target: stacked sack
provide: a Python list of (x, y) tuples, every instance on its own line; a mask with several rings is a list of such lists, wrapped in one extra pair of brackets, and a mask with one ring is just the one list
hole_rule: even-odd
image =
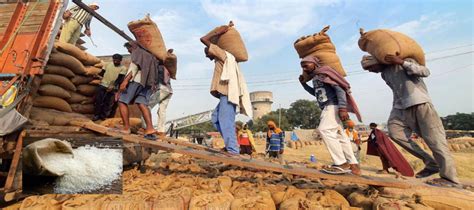
[(421, 65), (425, 65), (425, 58), (423, 50), (419, 44), (414, 40), (407, 36), (401, 33), (385, 29), (373, 30), (365, 33), (363, 29), (360, 29), (360, 34), (361, 36), (358, 41), (358, 44), (361, 50), (375, 56), (378, 61), (382, 63), (389, 64), (385, 62), (385, 55), (398, 55), (403, 59), (407, 58), (411, 58), (417, 61)]
[[(304, 36), (300, 38), (295, 41), (294, 46), (300, 58), (303, 58), (310, 55), (317, 57), (322, 65), (331, 67), (343, 76), (346, 76), (346, 73), (343, 67), (337, 54), (336, 53), (336, 49), (330, 38), (326, 33), (329, 30), (330, 26), (327, 26), (318, 33), (312, 34), (314, 35)], [(306, 81), (310, 80), (309, 76), (303, 72), (303, 77), (304, 75)]]
[[(240, 34), (234, 26), (233, 22), (231, 21), (230, 20), (228, 27), (229, 25), (229, 30), (215, 39), (212, 39), (211, 42), (226, 51), (230, 53), (235, 57), (237, 62), (244, 62), (248, 60), (248, 54), (244, 43), (240, 35)], [(219, 26), (209, 32), (208, 34), (215, 33), (219, 28), (224, 26)]]
[(167, 51), (165, 45), (164, 40), (158, 27), (154, 21), (150, 17), (148, 13), (145, 18), (136, 21), (132, 21), (128, 23), (128, 27), (130, 31), (134, 36), (139, 44), (146, 49), (160, 60), (168, 70), (172, 79), (176, 79), (177, 69), (177, 58), (172, 49)]
[(38, 120), (45, 121), (51, 125), (64, 125), (64, 119), (58, 121), (54, 118), (45, 120), (43, 118), (54, 110), (66, 113), (62, 116), (57, 117), (74, 117), (85, 118), (84, 115), (87, 116), (94, 114), (94, 97), (96, 90), (96, 86), (100, 84), (100, 76), (97, 75), (101, 72), (100, 63), (102, 62), (96, 57), (80, 49), (75, 45), (67, 43), (56, 42), (44, 71), (38, 91), (38, 95), (34, 98), (33, 103), (35, 115), (32, 115), (32, 120)]

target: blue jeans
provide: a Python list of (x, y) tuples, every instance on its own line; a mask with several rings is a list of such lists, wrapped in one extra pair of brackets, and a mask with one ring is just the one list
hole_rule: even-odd
[(221, 94), (219, 103), (215, 109), (212, 115), (212, 122), (214, 126), (220, 133), (223, 139), (224, 139), (225, 147), (229, 153), (238, 154), (240, 153), (240, 149), (238, 144), (235, 130), (235, 126), (236, 106), (228, 101), (228, 97)]

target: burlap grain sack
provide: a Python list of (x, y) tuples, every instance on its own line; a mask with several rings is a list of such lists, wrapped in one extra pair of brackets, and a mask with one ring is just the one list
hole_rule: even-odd
[(85, 114), (93, 114), (95, 113), (95, 109), (94, 104), (70, 104), (72, 111), (76, 113)]
[(69, 142), (51, 138), (47, 138), (30, 144), (24, 148), (23, 153), (23, 169), (25, 174), (33, 175), (56, 176), (60, 176), (64, 175), (64, 171), (58, 171), (54, 169), (44, 161), (43, 158), (46, 155), (51, 155), (55, 153), (69, 154), (73, 155), (72, 148)]
[(95, 79), (92, 77), (79, 75), (75, 75), (72, 79), (71, 77), (71, 82), (75, 85), (88, 84)]
[(74, 77), (75, 74), (70, 70), (67, 68), (63, 66), (51, 65), (50, 63), (48, 66), (47, 64), (44, 70), (44, 73), (49, 74), (53, 74), (60, 75), (65, 77), (70, 78)]
[(62, 88), (58, 86), (49, 84), (44, 84), (46, 85), (41, 85), (38, 90), (39, 94), (43, 96), (49, 96), (58, 97), (66, 100), (70, 98), (71, 98), (71, 96), (69, 92)]
[(189, 210), (205, 210), (209, 209), (218, 210), (229, 210), (231, 206), (231, 204), (234, 199), (233, 195), (231, 193), (227, 192), (221, 192), (219, 193), (215, 193), (203, 194), (198, 196), (194, 196), (190, 201)]
[(318, 204), (316, 201), (312, 201), (306, 198), (302, 197), (294, 197), (296, 198), (291, 198), (282, 202), (280, 205), (279, 209), (282, 210), (298, 210), (302, 209), (309, 210), (315, 210), (324, 209), (324, 207)]
[(123, 148), (123, 165), (126, 166), (130, 165), (134, 163), (138, 163), (147, 159), (150, 157), (150, 150), (141, 146), (141, 145), (133, 143), (124, 143)]
[(99, 73), (103, 70), (100, 68), (98, 68), (94, 66), (85, 66), (86, 75), (90, 76), (94, 76), (99, 75)]
[(372, 209), (375, 210), (410, 210), (414, 209), (419, 210), (434, 210), (434, 208), (421, 204), (415, 203), (409, 203), (406, 201), (402, 200), (390, 199), (382, 197), (377, 197), (374, 201)]
[(48, 62), (48, 64), (58, 65), (59, 66), (63, 66), (69, 69), (76, 74), (85, 74), (84, 66), (79, 60), (74, 57), (64, 53), (58, 52), (56, 53), (51, 53)]
[(359, 207), (365, 209), (372, 209), (373, 203), (374, 203), (374, 199), (366, 196), (361, 192), (353, 192), (347, 198), (351, 206)]
[[(248, 55), (247, 50), (239, 32), (233, 26), (232, 20), (229, 24), (229, 26), (231, 26), (227, 32), (221, 35), (216, 39), (218, 40), (211, 40), (212, 42), (221, 48), (230, 53), (235, 57), (237, 62), (244, 62), (248, 60)], [(222, 26), (219, 26), (214, 29), (207, 34), (213, 33)]]
[(56, 97), (50, 96), (36, 96), (33, 101), (33, 105), (36, 107), (49, 108), (65, 112), (72, 112), (72, 110), (70, 106), (64, 99)]
[(72, 56), (76, 58), (80, 61), (85, 65), (94, 65), (98, 63), (100, 63), (100, 59), (82, 50), (75, 45), (69, 43), (61, 42), (55, 42), (55, 46), (58, 51), (65, 53)]
[(96, 86), (100, 85), (101, 81), (100, 79), (95, 79), (91, 81), (88, 83), (88, 84)]
[[(122, 118), (108, 118), (100, 123), (100, 125), (111, 128), (118, 128), (123, 126), (123, 123)], [(141, 118), (130, 118), (130, 126), (133, 128), (137, 129), (141, 128), (142, 124), (142, 122)]]
[(296, 143), (294, 141), (290, 141), (289, 143), (289, 147), (293, 149), (296, 149)]
[(22, 202), (20, 208), (21, 209), (38, 209), (59, 210), (63, 209), (61, 207), (64, 202), (68, 199), (72, 197), (72, 195), (43, 195), (39, 196), (30, 196), (26, 198)]
[(376, 57), (378, 61), (382, 63), (387, 64), (384, 59), (386, 55), (398, 55), (403, 59), (407, 58), (411, 58), (417, 61), (421, 65), (425, 65), (425, 58), (423, 50), (419, 44), (414, 40), (406, 35), (399, 32), (383, 29), (374, 30), (366, 32), (362, 29), (360, 29), (361, 36), (358, 41), (358, 44), (361, 50), (370, 54)]
[(61, 207), (61, 210), (85, 210), (96, 209), (100, 209), (102, 203), (97, 201), (99, 200), (99, 199), (105, 195), (91, 195), (83, 194), (69, 199), (64, 202)]
[(83, 84), (78, 86), (77, 87), (77, 92), (83, 95), (88, 96), (94, 96), (96, 91), (96, 86), (87, 84)]
[(184, 187), (176, 189), (173, 190), (160, 193), (153, 202), (153, 206), (157, 209), (176, 210), (188, 209), (192, 194), (192, 189), (188, 187)]
[(177, 58), (175, 54), (174, 54), (172, 49), (170, 49), (169, 51), (168, 49), (167, 55), (164, 61), (164, 65), (169, 72), (171, 78), (176, 80), (177, 68)]
[(148, 13), (144, 19), (129, 22), (128, 25), (129, 30), (130, 30), (140, 44), (147, 49), (160, 60), (164, 61), (167, 55), (167, 53), (164, 41), (160, 31), (157, 26), (150, 17)]
[(306, 193), (303, 191), (294, 187), (295, 186), (290, 186), (284, 191), (273, 192), (272, 197), (273, 199), (275, 204), (278, 205), (282, 203), (284, 201), (288, 199), (293, 198), (299, 197), (304, 198), (306, 197)]
[(275, 204), (271, 196), (270, 192), (266, 191), (262, 191), (257, 194), (257, 195), (253, 196), (249, 196), (244, 198), (240, 198), (233, 200), (231, 206), (230, 210), (275, 210), (276, 208)]
[(84, 95), (74, 92), (70, 91), (69, 92), (71, 96), (70, 98), (66, 99), (67, 102), (71, 104), (93, 104), (94, 102), (94, 101), (93, 97), (84, 96)]
[(336, 207), (342, 209), (347, 209), (350, 205), (343, 195), (334, 190), (331, 190), (327, 189), (329, 190), (325, 190), (322, 192), (308, 192), (307, 197), (309, 199), (313, 201), (318, 201), (319, 204), (326, 207)]
[(152, 209), (152, 205), (150, 202), (146, 202), (142, 200), (131, 198), (122, 199), (124, 198), (121, 199), (105, 200), (103, 201), (100, 209), (121, 210), (147, 210)]
[(303, 58), (310, 55), (317, 57), (322, 65), (328, 66), (332, 68), (342, 75), (342, 76), (346, 76), (346, 73), (337, 54), (336, 53), (336, 49), (330, 38), (326, 33), (331, 27), (327, 26), (318, 33), (312, 34), (314, 35), (306, 36), (302, 37), (295, 41), (294, 46), (300, 58)]
[(64, 89), (72, 91), (76, 91), (76, 88), (72, 82), (67, 78), (63, 76), (52, 74), (44, 74), (42, 77), (41, 81), (41, 85), (48, 84), (56, 85), (61, 87)]
[(42, 121), (46, 122), (50, 125), (61, 126), (69, 125), (69, 124), (72, 120), (89, 121), (91, 120), (82, 114), (65, 112), (59, 111), (52, 109), (34, 107), (31, 109), (30, 118), (31, 120)]

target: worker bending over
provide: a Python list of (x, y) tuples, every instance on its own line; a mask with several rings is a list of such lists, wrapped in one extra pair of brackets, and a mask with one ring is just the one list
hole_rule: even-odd
[[(84, 34), (90, 37), (91, 33), (90, 24), (92, 19), (92, 15), (85, 10), (76, 5), (64, 12), (63, 17), (65, 20), (60, 34), (59, 41), (66, 43), (75, 44), (80, 37), (82, 28), (85, 27)], [(93, 10), (98, 10), (99, 6), (97, 3), (93, 3), (88, 6)]]

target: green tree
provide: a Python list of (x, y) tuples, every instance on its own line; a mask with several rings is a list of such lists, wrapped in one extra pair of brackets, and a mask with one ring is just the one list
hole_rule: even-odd
[(201, 123), (196, 125), (194, 125), (180, 129), (179, 128), (179, 133), (182, 134), (190, 134), (192, 130), (196, 130), (204, 132), (204, 133), (209, 132), (213, 132), (217, 131), (212, 123), (213, 122), (208, 121), (208, 122)]
[(474, 130), (474, 113), (469, 114), (467, 113), (457, 113), (454, 115), (449, 115), (443, 118), (442, 119), (444, 127), (449, 130)]
[(288, 119), (290, 124), (294, 127), (298, 127), (304, 129), (315, 129), (319, 123), (320, 119), (321, 111), (317, 105), (315, 101), (301, 99), (292, 103), (287, 111), (286, 116)]

